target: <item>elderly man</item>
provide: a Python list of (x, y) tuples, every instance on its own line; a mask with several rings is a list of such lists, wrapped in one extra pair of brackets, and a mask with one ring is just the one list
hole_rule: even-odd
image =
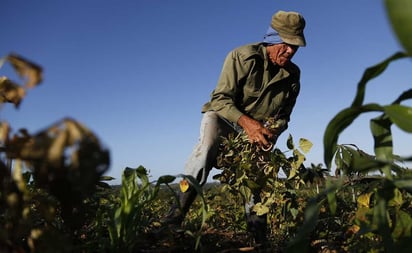
[[(300, 89), (300, 69), (291, 60), (300, 46), (306, 46), (304, 34), (305, 20), (301, 14), (294, 12), (278, 11), (272, 17), (271, 23), (264, 37), (262, 42), (242, 46), (230, 51), (224, 62), (222, 71), (217, 85), (211, 94), (211, 99), (202, 108), (203, 117), (201, 122), (199, 142), (195, 147), (186, 164), (184, 174), (193, 176), (202, 185), (206, 183), (209, 172), (215, 165), (221, 139), (232, 132), (240, 130), (247, 134), (249, 141), (264, 146), (275, 145), (278, 136), (286, 129)], [(189, 209), (197, 194), (195, 190), (189, 187), (188, 191), (179, 193), (179, 203), (172, 207), (169, 214), (162, 220), (162, 223), (180, 225)], [(266, 216), (258, 216), (247, 210), (248, 230), (252, 232), (257, 243), (262, 243), (266, 238)], [(264, 125), (265, 120), (270, 117), (275, 118), (277, 128), (268, 130)]]

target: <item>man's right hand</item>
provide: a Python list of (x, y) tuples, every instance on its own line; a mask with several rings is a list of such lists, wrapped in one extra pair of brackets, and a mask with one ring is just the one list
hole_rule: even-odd
[(268, 147), (273, 144), (269, 141), (275, 138), (274, 133), (272, 132), (268, 129), (264, 127), (262, 123), (252, 118), (245, 115), (242, 115), (239, 119), (237, 123), (239, 125), (242, 127), (248, 136), (249, 142), (254, 143), (256, 143), (264, 147)]

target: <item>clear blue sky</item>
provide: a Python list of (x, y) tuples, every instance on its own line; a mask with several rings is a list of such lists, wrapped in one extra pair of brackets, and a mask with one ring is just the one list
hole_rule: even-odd
[[(379, 62), (402, 49), (393, 34), (385, 13), (383, 0), (313, 0), (309, 1), (295, 0), (210, 0), (206, 1), (184, 0), (169, 1), (163, 0), (79, 0), (65, 1), (51, 0), (33, 1), (1, 0), (1, 22), (0, 57), (16, 52), (44, 66), (44, 83), (30, 91), (18, 110), (11, 105), (3, 106), (0, 119), (9, 121), (14, 130), (25, 126), (32, 134), (67, 116), (73, 117), (93, 130), (110, 150), (112, 160), (111, 169), (106, 174), (118, 178), (114, 183), (119, 183), (124, 167), (146, 166), (153, 180), (164, 174), (176, 175), (183, 172), (183, 166), (198, 138), (201, 106), (206, 102), (217, 81), (224, 57), (234, 47), (261, 40), (269, 25), (272, 14), (278, 10), (294, 10), (302, 13), (307, 21), (306, 36), (308, 46), (299, 50), (294, 60), (302, 69), (302, 88), (288, 129), (278, 141), (281, 150), (289, 133), (297, 140), (301, 137), (311, 140), (314, 145), (304, 164), (323, 163), (323, 133), (329, 121), (342, 109), (350, 105), (355, 94), (356, 86), (366, 68)], [(390, 103), (403, 91), (411, 87), (412, 75), (410, 59), (392, 63), (384, 74), (370, 82), (366, 92), (366, 102)], [(365, 114), (339, 137), (339, 143), (355, 143), (368, 152), (372, 152), (372, 140), (368, 123), (373, 114)], [(395, 151), (402, 155), (409, 155), (411, 137), (395, 129)], [(0, 71), (0, 75), (8, 75), (11, 69), (6, 65)]]

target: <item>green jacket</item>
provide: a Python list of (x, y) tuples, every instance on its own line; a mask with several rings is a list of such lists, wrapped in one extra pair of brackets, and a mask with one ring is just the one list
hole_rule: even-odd
[(217, 112), (220, 116), (236, 124), (241, 115), (245, 114), (255, 119), (263, 122), (269, 117), (275, 117), (278, 128), (281, 132), (287, 128), (293, 108), (300, 90), (300, 69), (293, 62), (282, 68), (281, 68), (270, 62), (264, 44), (259, 43), (242, 46), (230, 52), (226, 57), (220, 77), (216, 87), (211, 94), (211, 100), (203, 106), (202, 112), (213, 110)]

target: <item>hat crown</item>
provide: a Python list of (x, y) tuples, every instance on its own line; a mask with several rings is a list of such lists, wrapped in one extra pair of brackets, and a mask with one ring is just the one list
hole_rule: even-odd
[(282, 11), (278, 11), (272, 16), (272, 20), (271, 24), (272, 28), (276, 30), (285, 42), (289, 39), (296, 39), (300, 38), (299, 46), (303, 46), (306, 44), (305, 41), (303, 31), (305, 27), (306, 22), (302, 15), (296, 12), (290, 11), (291, 12)]

